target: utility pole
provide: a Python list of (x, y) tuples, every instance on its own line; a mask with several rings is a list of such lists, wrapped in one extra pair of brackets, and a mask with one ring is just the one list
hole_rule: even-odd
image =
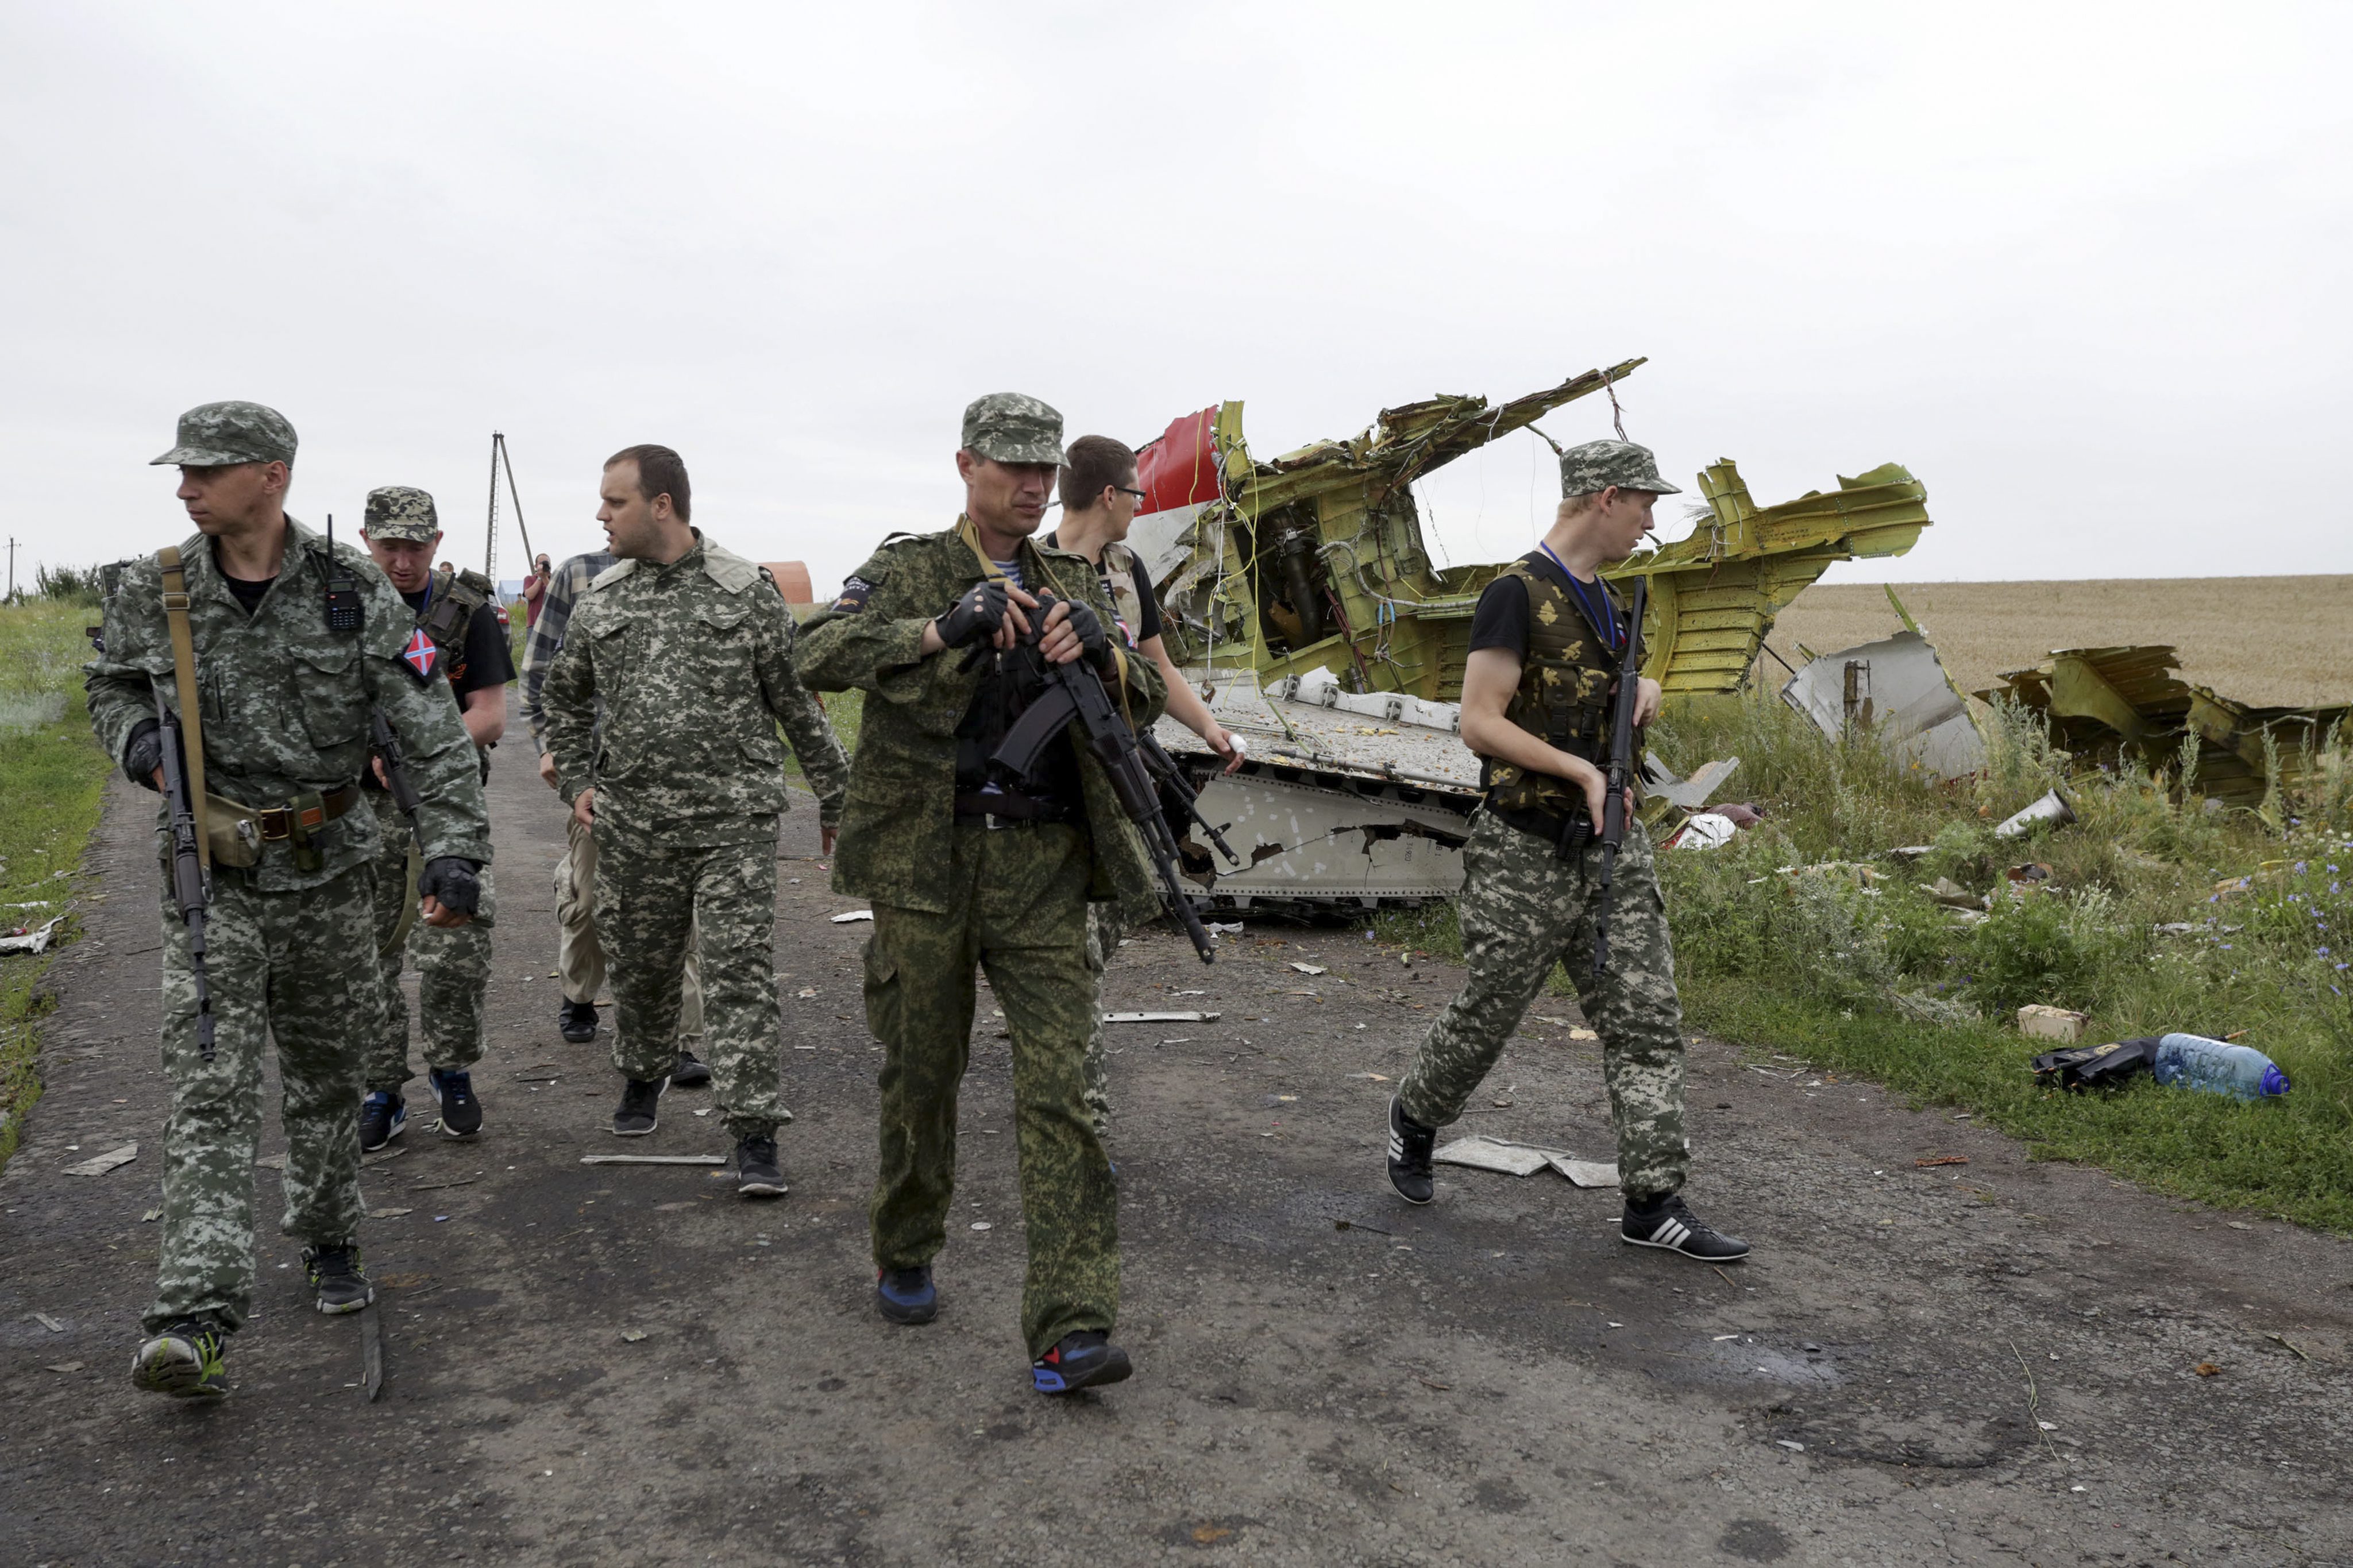
[(503, 469), (507, 489), (524, 547), (527, 571), (532, 559), (531, 544), (517, 487), (512, 474), (511, 454), (505, 447), (502, 433), (494, 431), (491, 452), (485, 555), (484, 576), (495, 585), (495, 555), (498, 527), (500, 478)]
[(15, 564), (17, 547), (17, 542), (11, 536), (7, 541), (8, 560), (7, 572), (7, 590), (5, 602), (14, 603), (16, 598)]

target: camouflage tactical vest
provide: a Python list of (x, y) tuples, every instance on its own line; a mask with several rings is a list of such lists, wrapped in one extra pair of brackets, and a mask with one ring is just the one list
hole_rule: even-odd
[(475, 612), (491, 602), (494, 591), (487, 577), (470, 569), (453, 570), (443, 568), (431, 574), (427, 606), (417, 616), (417, 625), (436, 645), (445, 659), (453, 660), (462, 653), (466, 630)]
[[(1603, 766), (1609, 754), (1609, 689), (1622, 651), (1607, 648), (1570, 595), (1551, 574), (1517, 560), (1500, 575), (1518, 577), (1525, 585), (1529, 609), (1529, 633), (1519, 685), (1505, 709), (1505, 718), (1556, 747)], [(1582, 803), (1583, 795), (1566, 780), (1490, 758), (1483, 761), (1482, 783), (1488, 805), (1497, 809), (1565, 814)], [(1605, 584), (1601, 585), (1623, 623), (1627, 607)]]
[(1122, 627), (1131, 647), (1139, 643), (1144, 635), (1143, 605), (1135, 576), (1136, 556), (1124, 542), (1106, 543), (1103, 563), (1103, 574)]

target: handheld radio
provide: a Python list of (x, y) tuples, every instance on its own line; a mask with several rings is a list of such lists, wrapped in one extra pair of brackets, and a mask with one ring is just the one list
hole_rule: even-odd
[(334, 554), (332, 514), (328, 514), (326, 521), (327, 553), (323, 571), (325, 584), (325, 625), (330, 631), (343, 633), (360, 631), (364, 623), (364, 602), (360, 581), (343, 573), (342, 564)]

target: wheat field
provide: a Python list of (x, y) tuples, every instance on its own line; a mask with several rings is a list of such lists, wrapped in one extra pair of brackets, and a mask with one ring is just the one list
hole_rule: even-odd
[[(2234, 699), (2257, 705), (2311, 706), (2353, 702), (2353, 575), (1916, 584), (1895, 589), (1963, 691), (1992, 686), (2002, 672), (2037, 663), (2056, 647), (2172, 643), (2179, 649), (2182, 678)], [(1792, 664), (1802, 664), (1799, 643), (1820, 656), (1890, 635), (1902, 626), (1879, 584), (1819, 584), (1805, 591), (1779, 618), (1767, 645)], [(1776, 688), (1788, 677), (1768, 658), (1763, 661), (1768, 683)]]

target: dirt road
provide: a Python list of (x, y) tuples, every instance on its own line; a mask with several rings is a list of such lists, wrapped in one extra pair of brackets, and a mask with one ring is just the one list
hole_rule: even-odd
[[(83, 940), (58, 967), (42, 1098), (0, 1194), (0, 1562), (14, 1563), (2320, 1563), (2353, 1560), (2353, 1247), (2263, 1219), (2175, 1205), (2081, 1169), (2031, 1164), (2004, 1138), (1762, 1055), (1703, 1042), (1694, 1050), (1694, 1205), (1757, 1244), (1754, 1261), (1720, 1271), (1618, 1243), (1613, 1196), (1540, 1177), (1443, 1171), (1440, 1203), (1409, 1212), (1382, 1174), (1385, 1090), (1457, 978), (1342, 931), (1252, 931), (1205, 971), (1179, 941), (1155, 932), (1124, 951), (1108, 1005), (1211, 1009), (1213, 1024), (1120, 1026), (1113, 1058), (1133, 1383), (1060, 1405), (1030, 1394), (1015, 1322), (1022, 1244), (1008, 1111), (1010, 1065), (984, 1000), (964, 1119), (965, 1175), (935, 1326), (895, 1331), (873, 1317), (862, 1205), (872, 1170), (875, 1064), (858, 1002), (859, 924), (835, 926), (810, 809), (787, 816), (777, 951), (786, 1012), (788, 1199), (754, 1207), (699, 1169), (583, 1167), (582, 1153), (723, 1151), (705, 1094), (674, 1093), (655, 1137), (621, 1145), (606, 1131), (618, 1085), (604, 1053), (556, 1037), (549, 869), (561, 846), (559, 808), (509, 748), (491, 785), (502, 908), (480, 1139), (461, 1144), (431, 1131), (429, 1109), (364, 1179), (390, 1374), (381, 1403), (361, 1402), (357, 1327), (311, 1313), (266, 1170), (259, 1316), (232, 1347), (233, 1397), (203, 1408), (138, 1395), (125, 1374), (152, 1279), (163, 1092), (153, 1050), (158, 933), (147, 798), (118, 784), (90, 856)], [(1562, 1025), (1531, 1021), (1465, 1127), (1609, 1156), (1596, 1055)], [(138, 1159), (96, 1179), (60, 1167), (136, 1139)]]

